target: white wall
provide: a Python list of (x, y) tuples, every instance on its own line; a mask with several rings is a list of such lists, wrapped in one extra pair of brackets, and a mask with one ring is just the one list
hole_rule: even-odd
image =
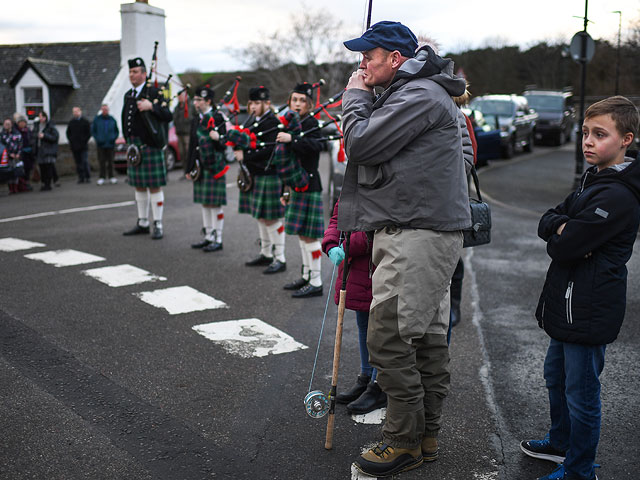
[(151, 67), (151, 59), (155, 40), (159, 42), (157, 54), (158, 58), (157, 72), (159, 84), (164, 84), (167, 75), (172, 74), (172, 93), (175, 94), (180, 88), (174, 81), (179, 82), (177, 74), (169, 64), (167, 56), (165, 25), (165, 10), (146, 4), (137, 2), (135, 3), (121, 4), (121, 40), (120, 44), (121, 60), (121, 67), (113, 83), (102, 101), (109, 105), (111, 115), (117, 120), (120, 131), (122, 133), (121, 116), (124, 93), (131, 88), (128, 78), (128, 60), (137, 57), (143, 58), (148, 69)]

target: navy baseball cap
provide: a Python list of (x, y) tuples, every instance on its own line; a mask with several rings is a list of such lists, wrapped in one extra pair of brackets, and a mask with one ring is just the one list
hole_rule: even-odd
[(351, 51), (362, 52), (371, 50), (377, 47), (381, 47), (389, 51), (399, 51), (404, 57), (413, 58), (418, 45), (417, 38), (409, 28), (399, 22), (386, 21), (382, 21), (373, 25), (358, 38), (350, 40), (344, 42), (345, 47)]

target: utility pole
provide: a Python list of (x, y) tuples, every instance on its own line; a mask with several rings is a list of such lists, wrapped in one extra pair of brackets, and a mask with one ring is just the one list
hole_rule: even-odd
[(619, 16), (619, 23), (617, 43), (617, 55), (616, 66), (615, 87), (615, 95), (619, 95), (619, 87), (620, 65), (621, 41), (621, 23), (622, 11), (614, 11), (611, 13), (617, 13)]
[(586, 66), (588, 61), (587, 56), (587, 39), (590, 38), (587, 33), (588, 17), (588, 0), (585, 0), (584, 26), (581, 38), (579, 63), (581, 64), (581, 80), (580, 103), (578, 127), (576, 137), (576, 146), (575, 157), (576, 163), (574, 181), (574, 188), (578, 188), (580, 184), (580, 180), (584, 170), (584, 157), (582, 149), (582, 125), (584, 121), (585, 100), (586, 78)]

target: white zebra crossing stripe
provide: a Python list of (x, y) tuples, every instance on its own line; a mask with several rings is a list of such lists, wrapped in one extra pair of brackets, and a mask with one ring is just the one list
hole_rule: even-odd
[(222, 346), (228, 353), (245, 358), (261, 357), (291, 352), (309, 347), (295, 341), (291, 336), (256, 318), (245, 319), (210, 323), (193, 326), (194, 330), (208, 339)]
[(27, 259), (38, 260), (56, 267), (64, 267), (92, 263), (106, 260), (105, 258), (71, 249), (67, 249), (63, 250), (59, 250), (42, 252), (24, 255)]
[(47, 246), (42, 243), (28, 241), (10, 237), (7, 237), (0, 239), (0, 251), (9, 252), (24, 250), (40, 247)]
[(147, 271), (128, 264), (111, 266), (85, 270), (83, 273), (95, 279), (112, 287), (116, 287), (132, 285), (148, 282), (159, 281), (167, 281), (166, 277), (157, 276)]
[(156, 307), (165, 309), (172, 315), (212, 309), (229, 308), (225, 303), (198, 291), (188, 286), (181, 286), (151, 291), (135, 293), (142, 301)]

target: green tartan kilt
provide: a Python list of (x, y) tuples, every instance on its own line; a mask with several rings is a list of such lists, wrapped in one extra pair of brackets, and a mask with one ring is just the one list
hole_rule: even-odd
[(218, 206), (225, 205), (227, 204), (226, 197), (226, 175), (224, 175), (218, 179), (214, 179), (214, 174), (208, 169), (206, 168), (202, 170), (201, 179), (193, 182), (193, 199), (195, 203)]
[(280, 199), (282, 191), (282, 185), (278, 175), (260, 175), (254, 177), (253, 195), (251, 209), (252, 216), (257, 219), (274, 220), (284, 217), (285, 207), (281, 204)]
[(165, 157), (162, 149), (153, 148), (142, 144), (141, 139), (137, 137), (133, 137), (128, 140), (139, 147), (141, 156), (141, 161), (139, 165), (135, 166), (128, 165), (127, 171), (129, 184), (134, 187), (145, 188), (158, 188), (166, 185), (166, 170)]
[(253, 189), (248, 192), (244, 192), (239, 189), (238, 209), (238, 213), (243, 214), (251, 214), (252, 201)]
[(322, 238), (324, 234), (324, 216), (322, 200), (322, 192), (301, 192), (291, 191), (290, 201), (286, 209), (285, 216), (285, 232), (290, 235), (306, 236), (312, 238)]

